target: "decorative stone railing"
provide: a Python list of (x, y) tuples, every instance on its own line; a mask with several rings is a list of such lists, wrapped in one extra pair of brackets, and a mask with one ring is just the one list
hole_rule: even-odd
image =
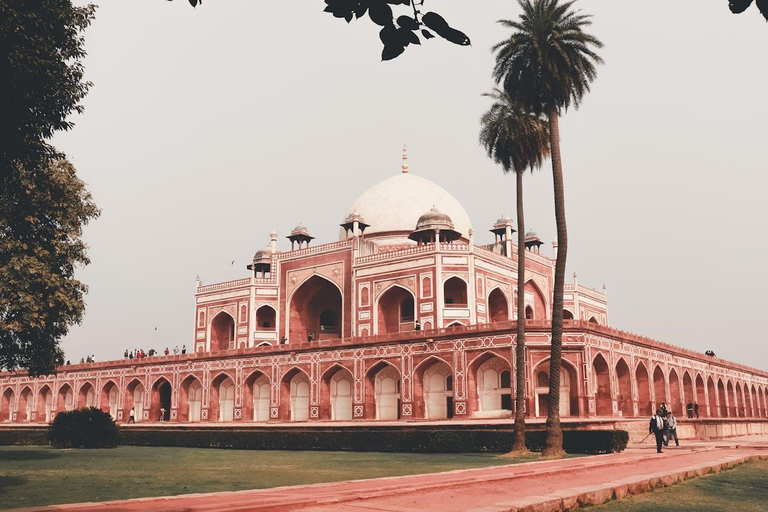
[(199, 286), (195, 289), (197, 294), (214, 291), (236, 288), (251, 285), (254, 279), (254, 278), (249, 277), (235, 280)]
[(287, 251), (276, 254), (279, 259), (287, 259), (334, 250), (351, 245), (354, 239), (350, 239), (319, 245), (291, 251)]

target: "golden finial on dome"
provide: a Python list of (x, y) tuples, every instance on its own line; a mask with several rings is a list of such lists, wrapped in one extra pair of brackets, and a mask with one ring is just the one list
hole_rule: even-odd
[(407, 154), (407, 149), (405, 144), (404, 143), (403, 150), (402, 158), (403, 160), (402, 169), (402, 173), (408, 173)]

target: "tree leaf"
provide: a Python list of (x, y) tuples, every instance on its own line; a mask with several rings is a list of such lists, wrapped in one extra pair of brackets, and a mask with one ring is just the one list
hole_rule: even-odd
[(403, 53), (405, 49), (404, 47), (396, 44), (392, 44), (390, 45), (385, 45), (382, 51), (382, 61), (386, 61), (391, 60), (397, 57)]
[(198, 0), (189, 0), (190, 5), (194, 8), (195, 7), (197, 6), (198, 2)]
[(434, 35), (432, 33), (425, 29), (422, 29), (421, 31), (423, 36), (427, 39), (435, 38), (434, 37)]
[(744, 12), (752, 3), (752, 0), (729, 0), (729, 7), (732, 13), (736, 14)]
[(402, 28), (414, 31), (419, 29), (419, 24), (415, 18), (403, 15), (397, 18), (397, 22), (398, 26), (402, 27)]
[(393, 15), (391, 7), (383, 0), (373, 0), (369, 7), (369, 16), (374, 23), (381, 26), (385, 26), (389, 24), (393, 24)]
[(767, 22), (768, 20), (768, 0), (755, 0), (756, 5), (759, 10), (766, 20)]
[(449, 26), (443, 17), (436, 13), (432, 12), (428, 12), (422, 16), (422, 22), (436, 33), (445, 39), (455, 44), (463, 46), (467, 46), (471, 44), (470, 40), (464, 33)]

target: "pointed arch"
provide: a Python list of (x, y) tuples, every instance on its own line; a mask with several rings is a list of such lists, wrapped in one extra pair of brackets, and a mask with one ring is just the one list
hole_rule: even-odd
[(289, 340), (300, 342), (308, 341), (311, 333), (313, 340), (339, 338), (344, 336), (343, 299), (343, 290), (332, 280), (318, 273), (314, 273), (299, 284), (287, 298), (285, 323)]
[(468, 308), (468, 281), (461, 276), (457, 275), (451, 275), (443, 281), (443, 290), (444, 306), (447, 308)]
[(563, 320), (573, 320), (574, 318), (574, 314), (569, 309), (565, 308), (563, 308)]
[(656, 364), (654, 368), (653, 373), (653, 378), (654, 400), (656, 404), (656, 408), (660, 408), (662, 403), (667, 403), (667, 397), (666, 378), (663, 370), (660, 365)]
[(401, 382), (401, 373), (399, 367), (387, 360), (379, 360), (365, 371), (365, 400), (367, 410), (374, 411), (375, 420), (396, 420), (400, 418)]
[(162, 422), (169, 421), (170, 417), (172, 393), (172, 386), (169, 380), (165, 377), (161, 376), (154, 381), (151, 387), (149, 417), (151, 421), (160, 421)]
[(223, 422), (230, 422), (234, 421), (235, 390), (235, 380), (228, 372), (221, 370), (210, 380), (209, 393), (210, 394), (209, 403), (208, 416), (210, 421)]
[[(687, 412), (687, 405), (696, 401), (696, 393), (693, 386), (693, 381), (691, 376), (688, 370), (684, 370), (682, 379), (683, 383), (684, 405)], [(693, 410), (691, 407), (691, 411)]]
[(373, 321), (374, 334), (387, 334), (412, 331), (415, 325), (416, 311), (416, 301), (415, 294), (407, 288), (394, 282), (384, 289), (375, 299)]
[(145, 408), (148, 412), (149, 404), (147, 401), (145, 385), (139, 378), (135, 377), (128, 382), (124, 398), (124, 418), (130, 418), (130, 411), (133, 407), (135, 411), (135, 421), (138, 422), (145, 420), (144, 415)]
[(282, 375), (280, 383), (280, 414), (282, 419), (286, 421), (307, 421), (309, 418), (309, 409), (310, 387), (311, 379), (309, 374), (301, 367), (294, 365)]
[[(579, 383), (578, 370), (575, 365), (563, 357), (561, 361), (560, 417), (579, 415)], [(549, 404), (549, 388), (550, 358), (547, 357), (535, 365), (532, 370), (534, 382), (534, 403), (532, 415), (539, 417), (546, 417)]]
[(59, 386), (58, 392), (57, 403), (57, 412), (63, 412), (73, 410), (75, 407), (74, 392), (72, 386), (68, 383), (65, 382)]
[(707, 395), (708, 400), (707, 404), (709, 411), (707, 415), (709, 417), (720, 417), (721, 413), (718, 409), (717, 404), (718, 399), (717, 396), (717, 392), (714, 381), (713, 377), (711, 375), (707, 377), (707, 385), (706, 383)]
[[(533, 278), (530, 278), (525, 281), (524, 288), (526, 305), (531, 307), (532, 317), (529, 319), (540, 320), (544, 320), (549, 319), (549, 305), (545, 294)], [(526, 308), (526, 317), (528, 314), (527, 307)]]
[(453, 417), (453, 366), (443, 359), (435, 355), (430, 355), (418, 364), (413, 370), (414, 382), (414, 388), (413, 393), (416, 419), (444, 419)]
[(728, 416), (728, 410), (729, 402), (727, 397), (724, 383), (722, 378), (718, 377), (717, 384), (717, 397), (719, 401), (719, 407), (718, 416), (723, 418)]
[(234, 316), (225, 310), (221, 310), (210, 319), (209, 328), (209, 352), (216, 352), (225, 351), (235, 348), (235, 332), (236, 320)]
[(46, 383), (47, 384), (42, 385), (38, 391), (36, 418), (36, 422), (49, 423), (53, 420), (53, 398), (54, 394), (50, 385)]
[(639, 414), (642, 416), (651, 416), (653, 413), (650, 392), (650, 386), (651, 384), (648, 370), (644, 362), (641, 359), (636, 366), (635, 371), (635, 380), (637, 389), (638, 407)]
[(510, 305), (512, 302), (501, 287), (497, 285), (492, 288), (487, 298), (488, 310), (488, 323), (506, 322), (509, 321), (511, 317), (510, 310)]
[(242, 416), (244, 420), (259, 422), (265, 422), (269, 420), (269, 409), (271, 401), (271, 380), (265, 371), (259, 369), (255, 369), (244, 379), (243, 390), (243, 407)]
[(30, 422), (32, 418), (33, 394), (32, 389), (29, 385), (25, 385), (19, 393), (18, 406), (18, 412), (17, 421), (22, 422)]
[(618, 357), (616, 364), (616, 379), (618, 387), (617, 394), (618, 408), (622, 416), (627, 417), (634, 416), (634, 410), (632, 396), (632, 379), (629, 365), (623, 357)]
[(270, 304), (261, 304), (256, 310), (256, 331), (276, 331), (276, 324), (277, 310)]
[(200, 422), (202, 414), (202, 397), (203, 389), (202, 382), (195, 374), (187, 374), (181, 381), (178, 408), (178, 421), (183, 422)]
[(96, 393), (95, 386), (89, 381), (84, 381), (81, 385), (78, 392), (77, 404), (77, 408), (96, 407)]
[(333, 363), (321, 374), (320, 383), (320, 418), (335, 421), (348, 421), (352, 419), (353, 407), (354, 373), (350, 369), (339, 363)]
[(102, 385), (101, 394), (101, 410), (110, 414), (114, 421), (118, 419), (119, 397), (119, 393), (117, 384), (113, 379), (109, 379)]
[[(710, 395), (708, 391), (708, 388), (703, 375), (699, 372), (697, 372), (695, 382), (696, 392), (694, 404), (694, 415), (697, 417), (713, 415), (715, 411), (714, 406), (708, 414), (710, 402), (714, 399), (714, 387), (712, 387), (712, 394)], [(697, 406), (698, 404), (698, 414), (696, 414)]]
[(497, 353), (490, 351), (485, 351), (473, 358), (468, 365), (467, 378), (468, 404), (470, 413), (475, 417), (502, 417), (509, 418), (512, 410), (512, 398), (511, 365), (509, 361)]
[(596, 414), (599, 416), (612, 416), (612, 404), (611, 381), (609, 366), (605, 357), (599, 350), (592, 360), (592, 388), (594, 392), (596, 407)]
[(12, 421), (13, 415), (13, 410), (15, 406), (15, 395), (13, 390), (11, 387), (7, 387), (0, 396), (0, 422), (7, 422)]
[(681, 398), (682, 390), (677, 371), (675, 368), (669, 368), (668, 377), (670, 401), (670, 410), (674, 413), (683, 417), (685, 409), (685, 404)]

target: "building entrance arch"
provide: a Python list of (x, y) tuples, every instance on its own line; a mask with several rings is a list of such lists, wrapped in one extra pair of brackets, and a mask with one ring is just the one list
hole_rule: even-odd
[(469, 387), (475, 394), (475, 400), (470, 401), (471, 413), (476, 417), (502, 417), (509, 418), (512, 410), (511, 372), (509, 363), (498, 355), (492, 354), (485, 354), (473, 362), (470, 368), (470, 376)]
[(48, 385), (44, 385), (40, 390), (38, 394), (38, 407), (36, 421), (41, 422), (50, 423), (53, 418), (53, 393), (51, 389)]
[(505, 322), (510, 319), (509, 310), (509, 302), (503, 291), (497, 287), (492, 290), (488, 297), (488, 323)]
[[(560, 374), (559, 408), (560, 416), (577, 416), (579, 411), (578, 404), (578, 389), (576, 368), (572, 366), (562, 358), (561, 375)], [(546, 417), (548, 413), (549, 403), (549, 377), (550, 371), (549, 358), (536, 366), (533, 372), (535, 385), (534, 392), (534, 414), (538, 417)]]
[(632, 397), (632, 389), (630, 369), (624, 359), (620, 358), (617, 363), (616, 368), (616, 372), (618, 388), (617, 398), (619, 411), (623, 417), (627, 417), (634, 416), (634, 409)]
[(366, 381), (367, 383), (366, 396), (373, 395), (373, 404), (371, 404), (375, 409), (375, 418), (378, 420), (395, 420), (399, 419), (400, 403), (400, 372), (393, 366), (384, 362), (380, 362), (369, 371)]
[(635, 373), (635, 379), (637, 388), (638, 406), (638, 411), (641, 416), (652, 416), (654, 413), (650, 396), (650, 384), (648, 372), (644, 364), (641, 361), (637, 366)]
[(415, 321), (415, 304), (414, 295), (408, 290), (398, 285), (394, 285), (388, 289), (377, 299), (376, 316), (374, 328), (374, 334), (386, 334), (411, 331), (414, 329)]
[(323, 419), (329, 419), (333, 421), (348, 421), (352, 419), (353, 409), (353, 378), (352, 374), (348, 369), (337, 366), (327, 371), (322, 378), (321, 405)]
[(181, 391), (179, 404), (178, 417), (179, 421), (186, 422), (201, 422), (202, 400), (202, 396), (203, 390), (202, 385), (199, 380), (193, 375), (188, 375), (182, 382), (180, 388)]
[(612, 416), (612, 404), (609, 367), (605, 359), (601, 354), (597, 354), (593, 360), (592, 377), (592, 382), (595, 395), (595, 400), (596, 414), (599, 416)]
[(342, 294), (338, 287), (328, 279), (316, 274), (300, 284), (291, 297), (287, 313), (288, 337), (289, 341), (302, 342), (308, 341), (311, 335), (313, 340), (338, 338), (343, 337), (342, 316)]
[(230, 314), (225, 311), (220, 311), (212, 320), (210, 326), (210, 352), (217, 352), (229, 350), (235, 348), (235, 320)]
[(11, 388), (7, 388), (3, 393), (0, 399), (0, 422), (8, 422), (12, 420), (13, 414), (13, 410), (15, 406), (15, 396), (13, 391)]

